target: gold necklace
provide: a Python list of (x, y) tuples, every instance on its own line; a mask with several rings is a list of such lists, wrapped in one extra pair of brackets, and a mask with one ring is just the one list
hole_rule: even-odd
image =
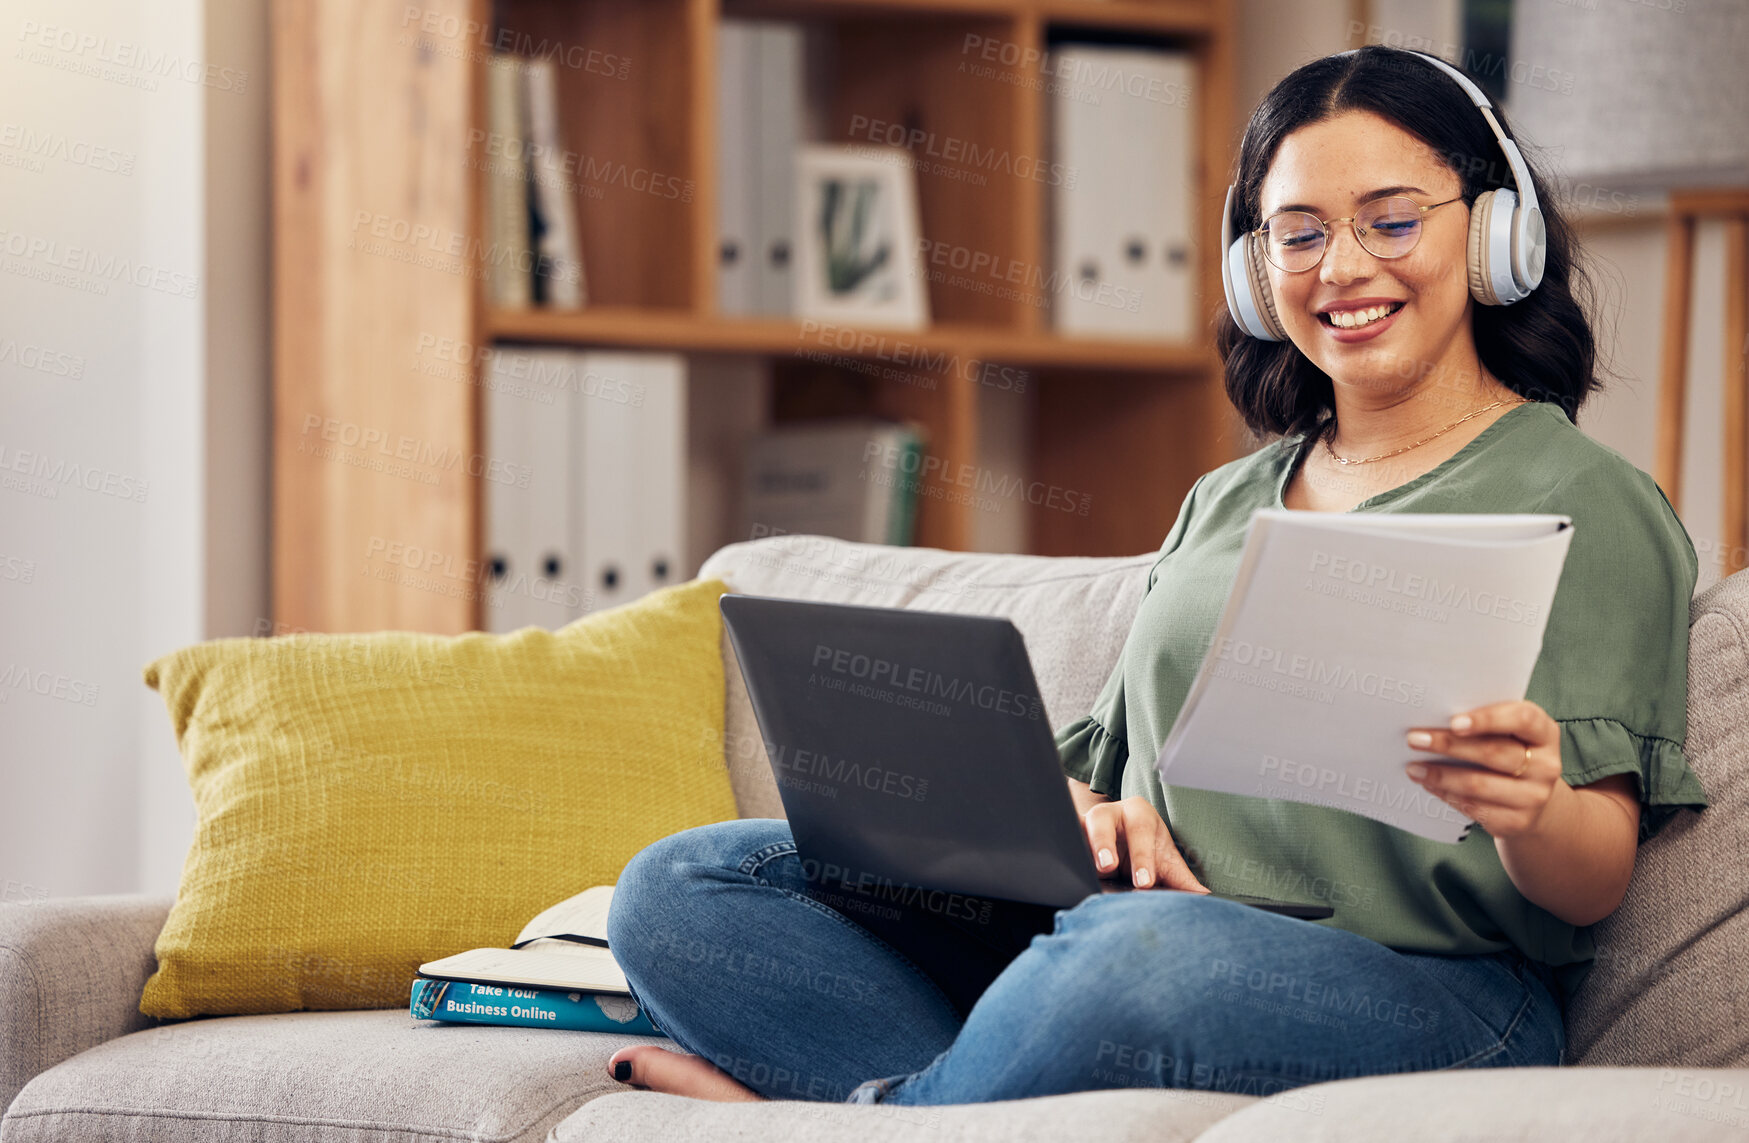
[[(1324, 434), (1323, 441), (1327, 453), (1340, 464), (1347, 465), (1368, 463), (1394, 456), (1428, 442), (1488, 410), (1508, 403), (1503, 399), (1481, 407), (1431, 435), (1414, 443), (1392, 451), (1365, 458), (1352, 459), (1343, 457), (1336, 453), (1329, 442), (1335, 428), (1335, 418), (1330, 421), (1330, 431)], [(1520, 397), (1518, 401), (1512, 403), (1512, 407), (1528, 402), (1527, 398)]]

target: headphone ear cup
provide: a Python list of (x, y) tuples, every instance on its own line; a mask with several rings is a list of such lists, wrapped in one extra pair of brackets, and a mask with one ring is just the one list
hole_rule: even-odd
[(1244, 236), (1246, 262), (1250, 275), (1250, 288), (1260, 317), (1269, 333), (1278, 341), (1289, 341), (1273, 303), (1273, 297), (1268, 280), (1267, 267), (1254, 234)]
[(1472, 205), (1467, 238), (1467, 277), (1470, 294), (1478, 303), (1493, 306), (1502, 304), (1492, 288), (1489, 261), (1488, 240), (1495, 197), (1493, 190), (1479, 195)]

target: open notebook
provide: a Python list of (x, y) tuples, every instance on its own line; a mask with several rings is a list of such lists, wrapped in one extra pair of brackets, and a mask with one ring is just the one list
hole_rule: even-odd
[(422, 964), (418, 973), (427, 977), (498, 986), (580, 991), (629, 996), (626, 980), (607, 947), (606, 924), (614, 887), (596, 886), (552, 906), (537, 915), (523, 928), (511, 948), (479, 948)]
[(1409, 760), (1456, 762), (1407, 747), (1404, 736), (1411, 727), (1440, 727), (1462, 710), (1525, 696), (1573, 532), (1570, 517), (1534, 514), (1355, 514), (1266, 509), (1254, 513), (1237, 574), (1210, 646), (1156, 762), (1162, 784), (1313, 804), (1360, 814), (1435, 841), (1456, 843), (1468, 836), (1473, 822), (1408, 779), (1402, 768)]

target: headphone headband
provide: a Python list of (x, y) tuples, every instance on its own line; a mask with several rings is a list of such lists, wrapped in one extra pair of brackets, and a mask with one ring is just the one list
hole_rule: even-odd
[[(1539, 206), (1529, 171), (1515, 142), (1506, 136), (1493, 113), (1493, 105), (1485, 93), (1459, 70), (1436, 56), (1412, 49), (1397, 49), (1415, 54), (1447, 74), (1462, 88), (1484, 117), (1507, 159), (1514, 187), (1520, 201), (1524, 206), (1534, 208)], [(1359, 49), (1351, 49), (1337, 54), (1341, 56), (1355, 55)]]

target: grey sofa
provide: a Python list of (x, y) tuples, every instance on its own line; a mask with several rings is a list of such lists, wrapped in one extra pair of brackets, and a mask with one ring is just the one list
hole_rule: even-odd
[[(1641, 850), (1627, 903), (1597, 928), (1599, 964), (1568, 1013), (1570, 1067), (1425, 1073), (1315, 1085), (1265, 1099), (1197, 1091), (1115, 1090), (1008, 1103), (935, 1108), (857, 1107), (798, 1102), (722, 1105), (624, 1089), (605, 1074), (605, 1060), (630, 1038), (586, 1033), (417, 1023), (403, 1009), (212, 1018), (157, 1025), (136, 1010), (170, 901), (122, 896), (0, 906), (0, 1143), (160, 1140), (539, 1143), (543, 1140), (1071, 1140), (1233, 1143), (1243, 1140), (1704, 1140), (1749, 1139), (1749, 675), (1749, 575), (1736, 575), (1695, 598), (1692, 607), (1688, 750), (1714, 804), (1704, 815), (1682, 815)], [(723, 548), (702, 569), (752, 593), (1010, 616), (1026, 635), (1053, 727), (1084, 714), (1117, 657), (1153, 557), (1048, 559), (869, 547), (811, 537), (780, 537)], [(727, 760), (743, 816), (778, 816), (782, 811), (727, 642)]]

